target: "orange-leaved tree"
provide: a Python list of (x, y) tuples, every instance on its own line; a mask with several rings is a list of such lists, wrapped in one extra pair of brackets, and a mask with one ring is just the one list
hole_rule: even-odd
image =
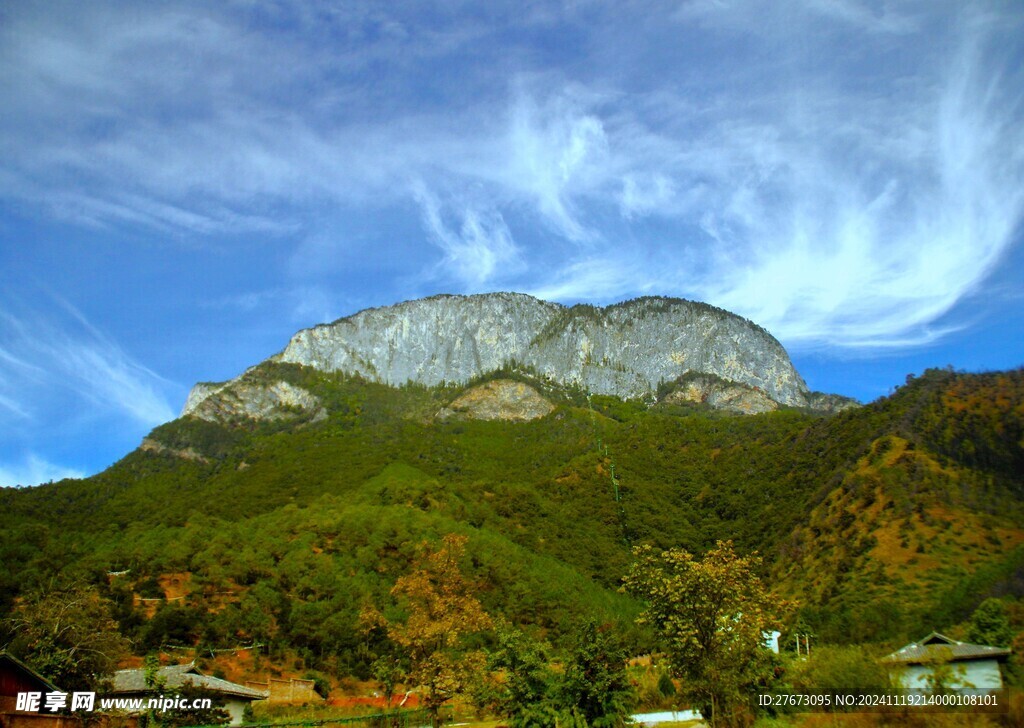
[(405, 651), (410, 663), (409, 680), (424, 689), (423, 700), (431, 715), (432, 726), (439, 726), (439, 708), (456, 694), (464, 691), (474, 677), (483, 671), (485, 664), (483, 652), (467, 648), (466, 637), (490, 628), (492, 624), (463, 573), (461, 565), (467, 540), (465, 536), (450, 534), (445, 536), (440, 550), (432, 551), (424, 543), (424, 553), (412, 572), (398, 579), (391, 592), (405, 609), (408, 618), (403, 622), (390, 622), (387, 627), (389, 637)]

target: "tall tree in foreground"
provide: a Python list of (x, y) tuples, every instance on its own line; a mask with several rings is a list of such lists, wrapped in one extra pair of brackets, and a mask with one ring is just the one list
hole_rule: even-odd
[(444, 536), (442, 547), (434, 552), (427, 550), (411, 573), (399, 578), (391, 592), (405, 608), (408, 617), (404, 623), (389, 623), (388, 636), (404, 649), (410, 662), (409, 680), (425, 689), (424, 704), (430, 713), (433, 727), (439, 726), (439, 708), (454, 695), (464, 691), (475, 676), (482, 672), (485, 666), (485, 658), (482, 652), (468, 649), (466, 643), (467, 636), (491, 628), (491, 621), (474, 595), (461, 570), (461, 563), (467, 538), (456, 534)]
[(756, 574), (760, 559), (755, 555), (741, 557), (735, 554), (731, 541), (719, 542), (699, 560), (685, 550), (674, 549), (657, 553), (648, 545), (634, 549), (635, 562), (625, 580), (627, 589), (645, 601), (647, 606), (639, 621), (652, 625), (660, 634), (674, 673), (682, 680), (682, 693), (713, 727), (739, 724), (758, 687), (763, 685), (771, 673), (771, 654), (765, 646), (765, 634), (778, 626), (775, 614), (781, 603), (773, 599)]
[(0, 634), (7, 632), (11, 636), (10, 650), (64, 690), (96, 690), (103, 679), (113, 673), (120, 658), (128, 653), (128, 643), (120, 634), (112, 614), (111, 603), (90, 586), (75, 584), (68, 586), (51, 585), (48, 589), (26, 596), (4, 622)]

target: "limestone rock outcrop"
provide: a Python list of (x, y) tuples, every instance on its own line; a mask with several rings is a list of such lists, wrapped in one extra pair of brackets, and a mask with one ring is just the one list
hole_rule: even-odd
[(662, 401), (669, 404), (697, 404), (741, 414), (758, 414), (777, 410), (780, 405), (760, 390), (746, 385), (726, 381), (712, 376), (699, 375), (688, 379), (665, 397)]
[(489, 382), (473, 387), (462, 394), (435, 416), (438, 420), (457, 419), (527, 421), (542, 417), (554, 410), (554, 404), (543, 398), (535, 388), (521, 382), (502, 379)]
[(324, 419), (326, 413), (317, 397), (305, 389), (283, 381), (277, 381), (267, 384), (248, 382), (242, 379), (217, 385), (199, 385), (209, 390), (205, 397), (195, 395), (195, 387), (189, 397), (181, 415), (191, 415), (208, 421), (223, 422), (241, 418), (260, 420), (289, 419), (304, 415), (312, 415), (313, 420)]
[[(706, 304), (671, 298), (641, 298), (602, 308), (585, 305), (568, 307), (516, 293), (493, 293), (468, 296), (443, 295), (365, 310), (340, 320), (299, 331), (272, 361), (298, 364), (328, 372), (340, 372), (395, 386), (411, 382), (431, 386), (447, 383), (461, 384), (511, 365), (548, 383), (579, 388), (588, 393), (653, 400), (659, 386), (691, 373), (703, 373), (761, 394), (730, 397), (714, 386), (701, 400), (739, 411), (767, 411), (772, 403), (832, 412), (857, 403), (842, 397), (810, 393), (779, 341), (751, 321)], [(292, 408), (315, 410), (319, 405), (311, 394), (281, 382), (241, 394), (237, 385), (244, 377), (228, 383), (202, 383), (192, 390), (183, 413), (214, 419), (230, 416), (268, 417)]]

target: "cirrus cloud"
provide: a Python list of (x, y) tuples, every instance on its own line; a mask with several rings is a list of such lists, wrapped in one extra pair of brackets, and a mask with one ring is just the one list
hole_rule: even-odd
[[(956, 327), (945, 319), (958, 303), (978, 292), (1014, 243), (1024, 209), (1024, 143), (1020, 92), (1021, 8), (997, 2), (885, 4), (868, 0), (762, 1), (648, 2), (642, 14), (611, 4), (576, 4), (528, 12), (506, 2), (436, 14), (413, 3), (355, 3), (335, 12), (310, 3), (132, 6), (132, 13), (81, 5), (15, 7), (0, 33), (1, 91), (10, 102), (0, 130), (6, 169), (0, 175), (0, 196), (85, 225), (144, 227), (197, 240), (229, 235), (322, 240), (319, 221), (361, 215), (416, 215), (420, 246), (435, 264), (397, 272), (394, 279), (475, 291), (501, 286), (570, 299), (609, 300), (652, 292), (701, 298), (764, 324), (790, 346), (860, 348), (921, 345)], [(139, 391), (139, 417), (158, 420), (159, 404)], [(292, 287), (309, 288), (308, 266), (294, 265)], [(146, 381), (146, 374), (120, 364), (124, 381)], [(104, 364), (79, 352), (88, 370)]]

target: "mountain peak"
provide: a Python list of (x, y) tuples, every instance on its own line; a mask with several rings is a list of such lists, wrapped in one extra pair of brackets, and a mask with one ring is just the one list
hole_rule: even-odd
[[(581, 304), (569, 307), (520, 293), (502, 292), (472, 295), (440, 295), (362, 311), (344, 318), (299, 331), (272, 361), (299, 364), (327, 372), (340, 372), (395, 386), (411, 382), (429, 386), (451, 383), (461, 384), (514, 363), (544, 381), (623, 398), (653, 398), (659, 387), (692, 373), (707, 374), (754, 389), (780, 405), (814, 408), (817, 401), (793, 366), (782, 345), (764, 329), (739, 316), (707, 304), (675, 298), (643, 297), (603, 307)], [(218, 386), (205, 384), (193, 391), (183, 414), (193, 413)]]

